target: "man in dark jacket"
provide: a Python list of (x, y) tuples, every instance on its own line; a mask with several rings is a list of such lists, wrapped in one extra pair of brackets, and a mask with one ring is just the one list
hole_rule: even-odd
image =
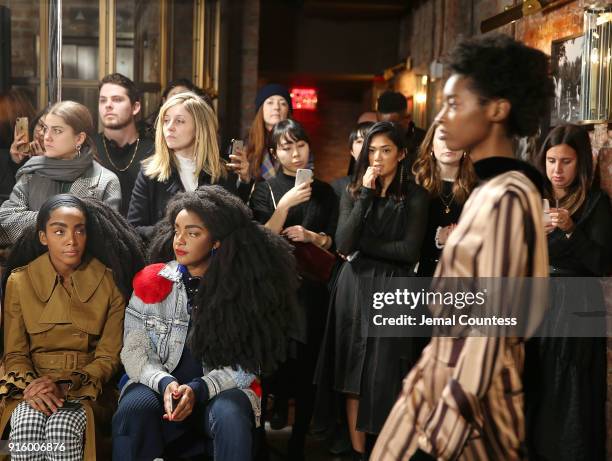
[(418, 149), (425, 136), (425, 131), (417, 127), (412, 120), (412, 114), (408, 112), (407, 102), (406, 98), (402, 93), (390, 91), (386, 91), (378, 98), (377, 107), (377, 113), (378, 121), (387, 121), (399, 124), (405, 132), (405, 144), (407, 148), (407, 154), (403, 163), (407, 173), (411, 172), (412, 165), (416, 159), (418, 153)]
[(94, 136), (100, 163), (118, 176), (121, 186), (122, 200), (120, 211), (123, 216), (127, 216), (128, 207), (138, 172), (140, 171), (140, 161), (153, 154), (154, 146), (153, 141), (139, 132), (136, 125), (136, 118), (141, 110), (140, 93), (133, 81), (121, 74), (116, 73), (105, 76), (99, 83), (99, 114), (103, 127), (103, 132)]

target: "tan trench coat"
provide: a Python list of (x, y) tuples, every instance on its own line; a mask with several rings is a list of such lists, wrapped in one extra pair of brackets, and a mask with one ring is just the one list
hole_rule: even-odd
[(124, 299), (114, 282), (111, 271), (95, 258), (88, 258), (70, 277), (70, 289), (64, 288), (46, 253), (26, 266), (14, 270), (8, 279), (3, 308), (4, 328), (4, 365), (5, 373), (0, 380), (0, 395), (3, 399), (3, 409), (0, 419), (0, 434), (4, 433), (12, 412), (22, 398), (22, 392), (33, 379), (45, 375), (57, 380), (72, 380), (72, 386), (68, 393), (67, 399), (81, 399), (87, 415), (84, 458), (88, 460), (96, 459), (96, 423), (109, 424), (116, 406), (116, 391), (107, 383), (119, 369), (125, 307)]

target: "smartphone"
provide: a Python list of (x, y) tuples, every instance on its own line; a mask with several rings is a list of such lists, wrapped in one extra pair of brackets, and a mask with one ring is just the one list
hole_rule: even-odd
[(296, 187), (306, 182), (308, 182), (312, 179), (313, 175), (313, 174), (312, 170), (308, 169), (298, 169), (296, 173), (295, 185)]
[(551, 220), (550, 211), (550, 205), (548, 199), (543, 199), (543, 216), (544, 224), (546, 225), (550, 224)]
[(78, 402), (74, 401), (65, 401), (61, 407), (58, 407), (58, 411), (61, 410), (69, 411), (70, 410), (75, 410), (80, 409), (82, 405)]
[(16, 127), (15, 131), (16, 136), (21, 136), (19, 135), (25, 134), (25, 138), (26, 144), (20, 146), (18, 150), (23, 153), (29, 152), (29, 141), (30, 143), (29, 134), (29, 123), (27, 117), (18, 117), (16, 120)]
[(235, 154), (237, 153), (236, 150), (239, 149), (241, 150), (244, 149), (244, 144), (243, 140), (237, 139), (233, 139), (232, 141), (232, 145), (231, 154)]

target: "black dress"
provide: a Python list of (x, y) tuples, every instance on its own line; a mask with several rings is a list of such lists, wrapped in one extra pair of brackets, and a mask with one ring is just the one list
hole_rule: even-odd
[[(300, 225), (308, 230), (318, 233), (323, 232), (333, 238), (336, 228), (338, 216), (337, 200), (330, 185), (315, 179), (312, 185), (312, 193), (309, 201), (293, 207), (289, 211), (283, 228)], [(301, 307), (298, 329), (303, 340), (309, 334), (308, 329), (319, 331), (317, 335), (321, 335), (323, 327), (320, 320), (321, 315), (315, 315), (315, 312), (326, 312), (327, 307), (328, 293), (327, 286), (310, 280), (303, 280), (298, 295)], [(281, 199), (295, 184), (295, 177), (278, 172), (276, 176), (266, 181), (257, 182), (254, 189), (250, 200), (250, 204), (255, 220), (264, 225), (271, 217), (276, 209), (272, 197), (271, 190), (274, 195), (274, 201), (278, 204)]]
[(409, 181), (407, 197), (401, 201), (390, 197), (376, 197), (374, 190), (362, 187), (356, 200), (347, 190), (342, 195), (336, 241), (338, 251), (344, 255), (359, 254), (350, 261), (343, 264), (334, 290), (323, 343), (314, 380), (319, 386), (317, 417), (323, 421), (330, 417), (319, 411), (319, 403), (331, 401), (329, 397), (322, 396), (331, 388), (337, 392), (359, 395), (358, 430), (372, 434), (378, 434), (401, 389), (401, 382), (419, 356), (428, 339), (416, 338), (386, 338), (368, 337), (368, 321), (363, 319), (369, 312), (369, 305), (364, 305), (361, 290), (376, 289), (372, 284), (384, 285), (387, 278), (411, 276), (418, 260), (427, 224), (428, 198), (426, 190)]
[(442, 250), (436, 246), (435, 238), (438, 227), (445, 227), (451, 224), (457, 224), (463, 205), (454, 200), (448, 203), (452, 194), (453, 181), (442, 181), (442, 198), (439, 196), (430, 197), (427, 229), (421, 251), (421, 255), (417, 275), (421, 277), (432, 277), (435, 271)]
[[(291, 341), (290, 348), (292, 358), (286, 362), (276, 374), (263, 382), (264, 396), (269, 392), (282, 397), (295, 396), (295, 419), (289, 446), (289, 458), (300, 456), (303, 451), (305, 438), (312, 418), (314, 396), (313, 375), (324, 329), (327, 309), (329, 304), (329, 292), (326, 284), (309, 279), (303, 278), (297, 293), (299, 308), (297, 314), (296, 331), (289, 334), (297, 341)], [(338, 204), (333, 190), (330, 185), (315, 179), (312, 185), (312, 193), (309, 201), (293, 207), (288, 212), (284, 228), (300, 225), (309, 230), (318, 233), (322, 232), (333, 237), (336, 229), (338, 213)], [(279, 172), (274, 178), (256, 183), (250, 202), (255, 219), (264, 225), (271, 217), (279, 200), (295, 185), (295, 177)]]
[[(606, 337), (539, 337), (527, 342), (525, 372), (527, 432), (529, 447), (529, 459), (540, 460), (594, 461), (605, 459), (606, 432), (605, 410), (606, 406)], [(553, 324), (557, 334), (562, 327), (571, 332), (574, 327), (563, 315), (568, 311), (593, 311), (594, 306), (603, 305), (603, 291), (597, 278), (609, 274), (612, 267), (612, 214), (609, 197), (600, 190), (593, 190), (588, 194), (584, 204), (571, 216), (576, 226), (569, 238), (557, 228), (548, 236), (552, 298), (542, 329)], [(570, 290), (561, 280), (554, 277), (594, 277), (583, 281), (589, 285), (580, 290)], [(606, 316), (602, 314), (602, 336), (605, 336)]]

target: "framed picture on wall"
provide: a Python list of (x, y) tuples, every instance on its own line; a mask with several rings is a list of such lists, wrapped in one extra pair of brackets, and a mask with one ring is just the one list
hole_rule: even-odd
[(563, 123), (574, 123), (580, 120), (580, 97), (581, 83), (582, 51), (584, 36), (581, 34), (571, 36), (552, 41), (551, 46), (551, 64), (554, 83), (554, 93), (553, 104), (551, 110), (551, 126), (555, 126)]

